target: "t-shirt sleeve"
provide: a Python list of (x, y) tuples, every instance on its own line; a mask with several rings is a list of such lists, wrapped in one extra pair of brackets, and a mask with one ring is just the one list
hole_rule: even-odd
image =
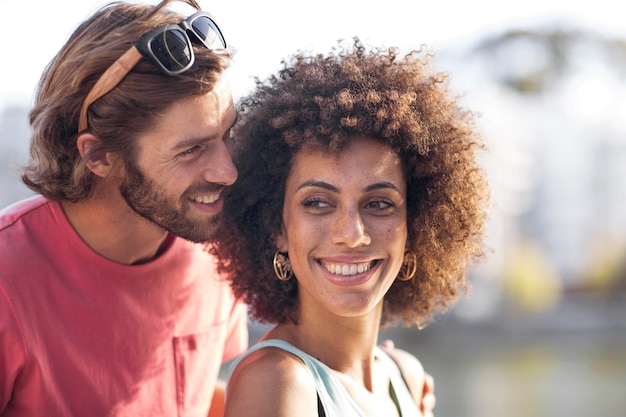
[(222, 361), (224, 362), (228, 361), (241, 354), (248, 348), (249, 341), (249, 337), (247, 315), (247, 306), (241, 301), (237, 300), (233, 305), (229, 320), (229, 325), (227, 337), (225, 343), (225, 347)]
[(13, 309), (4, 289), (0, 285), (0, 415), (3, 412), (12, 396), (15, 382), (25, 363), (25, 350), (23, 336), (15, 316)]

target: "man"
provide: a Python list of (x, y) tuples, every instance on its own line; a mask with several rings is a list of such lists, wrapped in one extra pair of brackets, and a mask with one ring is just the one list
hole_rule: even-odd
[[(156, 6), (119, 3), (105, 6), (80, 25), (44, 71), (30, 117), (32, 132), (30, 164), (23, 171), (23, 181), (40, 196), (14, 204), (0, 212), (0, 416), (207, 416), (214, 397), (212, 412), (219, 412), (220, 392), (213, 396), (221, 363), (241, 353), (248, 345), (245, 307), (234, 298), (227, 283), (220, 279), (203, 243), (212, 239), (223, 203), (222, 191), (238, 178), (230, 153), (230, 130), (237, 116), (224, 74), (232, 56), (215, 22), (205, 12), (182, 16), (167, 9), (168, 0)], [(199, 10), (195, 0), (185, 0), (190, 5)]]

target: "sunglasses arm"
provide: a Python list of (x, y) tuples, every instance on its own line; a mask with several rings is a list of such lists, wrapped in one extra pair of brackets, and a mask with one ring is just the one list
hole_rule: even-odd
[(119, 58), (102, 74), (85, 99), (80, 112), (78, 130), (79, 134), (87, 128), (87, 111), (90, 105), (98, 99), (113, 89), (132, 69), (138, 62), (142, 56), (134, 44), (132, 47)]

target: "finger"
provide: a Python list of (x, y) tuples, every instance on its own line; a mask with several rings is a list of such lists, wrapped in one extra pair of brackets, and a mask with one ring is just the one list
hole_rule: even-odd
[(422, 413), (424, 417), (433, 417), (433, 410), (436, 405), (436, 397), (434, 392), (435, 388), (434, 378), (429, 374), (425, 372), (424, 375), (424, 382), (422, 399), (421, 408)]
[(385, 349), (393, 349), (395, 348), (395, 344), (392, 340), (388, 339), (381, 343), (381, 347)]
[(430, 393), (434, 393), (435, 389), (435, 382), (433, 376), (426, 372), (424, 372), (424, 386), (423, 393), (425, 394)]
[(422, 397), (421, 410), (424, 417), (430, 412), (432, 416), (432, 413), (436, 405), (436, 397), (433, 393), (429, 393), (427, 394), (426, 394)]

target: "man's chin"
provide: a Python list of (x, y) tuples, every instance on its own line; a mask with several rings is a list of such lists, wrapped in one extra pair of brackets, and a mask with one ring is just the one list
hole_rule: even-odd
[(209, 221), (197, 222), (193, 225), (190, 225), (183, 228), (167, 228), (168, 232), (189, 241), (196, 243), (211, 243), (215, 240), (220, 222), (214, 217), (218, 216), (213, 216)]

